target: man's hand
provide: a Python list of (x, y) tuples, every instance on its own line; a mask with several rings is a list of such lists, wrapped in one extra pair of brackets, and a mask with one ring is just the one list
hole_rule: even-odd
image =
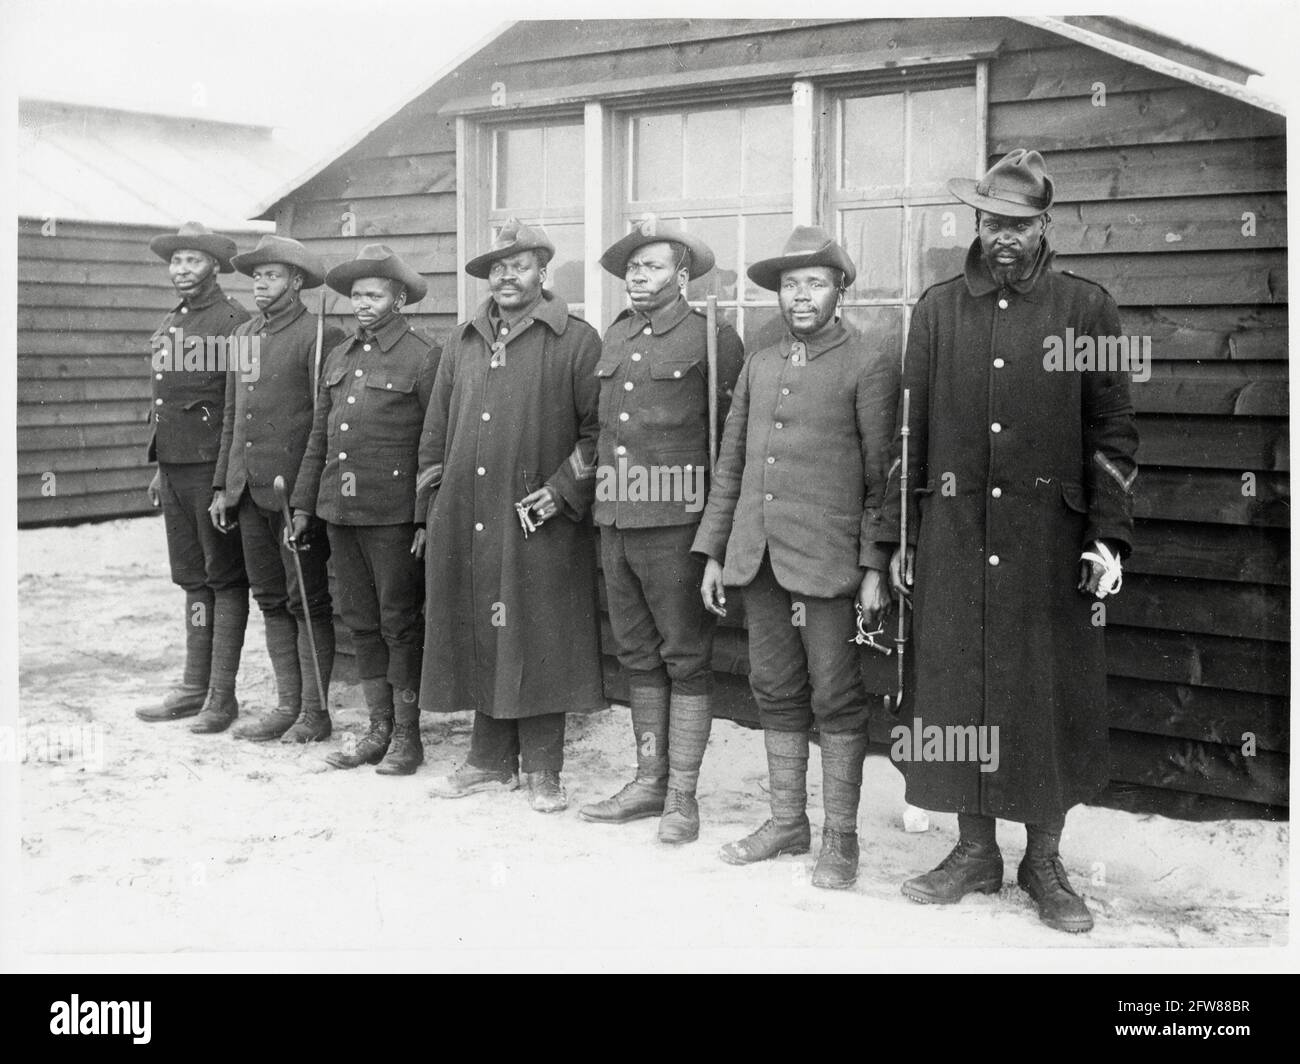
[(227, 517), (227, 504), (225, 492), (221, 490), (215, 490), (208, 511), (213, 526), (222, 533), (228, 532), (232, 526)]
[(291, 528), (286, 530), (286, 540), (291, 549), (306, 548), (311, 522), (311, 515), (305, 511), (299, 509), (293, 511)]
[(725, 592), (723, 582), (723, 565), (715, 559), (710, 557), (706, 563), (700, 590), (704, 606), (710, 612), (720, 617), (726, 617), (725, 602)]
[(869, 628), (875, 627), (891, 602), (884, 572), (868, 568), (858, 590), (856, 601), (862, 611), (864, 622)]
[(541, 524), (559, 514), (559, 507), (554, 493), (549, 485), (544, 486), (524, 496), (516, 505), (520, 507), (531, 509), (536, 518), (536, 523)]
[(158, 509), (161, 505), (161, 498), (160, 485), (161, 477), (160, 470), (156, 470), (147, 488), (147, 496), (152, 506)]
[(411, 554), (418, 559), (423, 559), (425, 554), (425, 549), (427, 534), (426, 529), (422, 526), (417, 526), (414, 535), (410, 551)]
[(910, 601), (910, 597), (914, 580), (914, 569), (915, 549), (906, 550), (906, 571), (903, 573), (903, 560), (904, 548), (901, 544), (894, 552), (889, 563), (889, 580), (890, 586), (895, 594)]

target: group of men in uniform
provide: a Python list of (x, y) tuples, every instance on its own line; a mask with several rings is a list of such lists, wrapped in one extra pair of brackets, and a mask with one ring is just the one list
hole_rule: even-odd
[[(1104, 657), (1089, 603), (1117, 590), (1130, 539), (1136, 433), (1124, 374), (1051, 372), (1041, 357), (1046, 336), (1119, 334), (1115, 302), (1096, 284), (1053, 270), (1046, 235), (1054, 189), (1038, 152), (1014, 151), (979, 180), (953, 179), (952, 193), (976, 209), (976, 234), (962, 275), (929, 288), (914, 308), (903, 367), (843, 321), (841, 302), (857, 271), (848, 253), (821, 228), (797, 226), (781, 252), (752, 264), (749, 279), (777, 295), (784, 335), (748, 356), (730, 325), (715, 327), (685, 299), (688, 284), (714, 268), (712, 249), (686, 229), (648, 218), (604, 252), (600, 266), (624, 281), (629, 304), (601, 337), (544, 284), (555, 249), (541, 228), (510, 220), (465, 271), (488, 282), (489, 296), (438, 348), (413, 331), (400, 311), (425, 297), (423, 277), (382, 244), (327, 272), (303, 244), (269, 235), (248, 255), (194, 222), (150, 245), (167, 263), (181, 301), (159, 329), (257, 339), (253, 368), (156, 371), (153, 492), (162, 502), (173, 578), (186, 592), (186, 660), (181, 684), (139, 715), (149, 721), (194, 716), (193, 731), (220, 732), (238, 716), (234, 687), (251, 589), (263, 614), (279, 702), (271, 712), (235, 727), (239, 738), (305, 743), (330, 737), (328, 685), (335, 650), (328, 559), (343, 620), (352, 632), (370, 728), (327, 759), (335, 766), (409, 775), (422, 761), (420, 712), (475, 711), (466, 761), (432, 786), (441, 799), (527, 786), (532, 809), (562, 811), (565, 714), (603, 709), (596, 574), (598, 548), (617, 654), (628, 681), (636, 771), (618, 793), (580, 808), (583, 820), (612, 825), (657, 816), (660, 842), (686, 844), (701, 833), (697, 785), (712, 723), (712, 638), (730, 587), (742, 589), (751, 679), (767, 751), (771, 818), (722, 850), (722, 859), (738, 865), (811, 850), (806, 781), (812, 732), (821, 746), (824, 820), (813, 885), (846, 889), (859, 875), (858, 807), (869, 734), (854, 628), (880, 622), (895, 596), (913, 605), (913, 643), (905, 706), (917, 724), (1000, 731), (1001, 765), (989, 774), (972, 760), (904, 764), (910, 803), (958, 814), (960, 841), (938, 868), (903, 885), (912, 900), (944, 904), (1003, 885), (996, 817), (1026, 823), (1028, 846), (1017, 877), (1050, 927), (1079, 932), (1093, 925), (1058, 856), (1066, 811), (1105, 784)], [(299, 293), (323, 283), (351, 301), (357, 328), (345, 337), (304, 308)], [(252, 318), (219, 290), (216, 274), (233, 268), (252, 276), (258, 313)]]

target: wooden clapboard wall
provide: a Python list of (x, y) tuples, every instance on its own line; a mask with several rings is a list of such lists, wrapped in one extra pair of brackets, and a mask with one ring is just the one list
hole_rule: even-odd
[[(20, 527), (153, 513), (145, 492), (155, 468), (145, 462), (150, 406), (150, 337), (165, 313), (177, 302), (164, 263), (148, 250), (148, 240), (166, 228), (58, 220), (51, 234), (43, 235), (41, 219), (19, 219), (17, 278), (17, 428), (18, 520)], [(222, 275), (222, 287), (251, 309), (251, 282), (240, 274)], [(256, 233), (233, 233), (242, 250), (255, 244)]]
[[(438, 109), (449, 99), (483, 94), (497, 81), (541, 107), (563, 87), (619, 82), (669, 90), (683, 78), (746, 76), (846, 56), (989, 54), (987, 128), (989, 163), (1016, 146), (1042, 149), (1058, 186), (1052, 236), (1061, 265), (1108, 286), (1121, 307), (1126, 332), (1152, 336), (1155, 365), (1150, 382), (1133, 386), (1142, 436), (1137, 501), (1139, 546), (1128, 566), (1125, 590), (1110, 608), (1108, 636), (1113, 750), (1111, 802), (1164, 794), (1163, 808), (1186, 814), (1287, 805), (1289, 634), (1285, 125), (1279, 116), (1006, 18), (800, 22), (681, 20), (522, 23), (381, 126), (274, 209), (279, 231), (306, 240), (335, 261), (354, 255), (360, 239), (386, 241), (430, 279), (430, 295), (415, 309), (419, 325), (438, 335), (456, 320), (455, 122)], [(714, 666), (725, 676), (740, 677), (748, 669), (743, 633), (734, 619), (719, 634)], [(726, 713), (753, 717), (741, 684), (724, 683)], [(887, 662), (865, 657), (869, 687), (883, 693), (892, 683)], [(1213, 74), (1243, 78), (1240, 68), (1207, 65)], [(879, 720), (875, 737), (888, 738), (888, 721)], [(1105, 86), (1105, 107), (1097, 106), (1096, 83)]]

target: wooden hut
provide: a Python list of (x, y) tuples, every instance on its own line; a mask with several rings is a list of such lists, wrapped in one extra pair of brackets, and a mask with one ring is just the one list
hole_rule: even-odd
[[(145, 463), (150, 391), (148, 338), (176, 299), (164, 265), (148, 249), (148, 239), (193, 218), (232, 235), (242, 247), (251, 246), (266, 223), (250, 224), (243, 215), (248, 202), (302, 166), (302, 158), (273, 141), (270, 128), (26, 99), (20, 103), (17, 346), (18, 522), (23, 526), (153, 513), (145, 493), (153, 468)], [(223, 287), (250, 306), (248, 279), (236, 274), (223, 277)]]
[[(434, 334), (467, 315), (484, 293), (459, 267), (484, 247), (493, 224), (512, 214), (546, 224), (560, 249), (551, 270), (552, 286), (599, 328), (621, 307), (620, 287), (597, 266), (599, 252), (647, 210), (682, 220), (718, 250), (718, 270), (691, 287), (692, 300), (711, 292), (750, 345), (776, 314), (773, 298), (745, 282), (746, 265), (777, 248), (794, 223), (825, 224), (848, 245), (862, 272), (846, 301), (847, 319), (889, 350), (901, 354), (909, 309), (927, 285), (957, 272), (974, 223), (945, 190), (948, 176), (975, 175), (1015, 146), (1042, 150), (1057, 184), (1053, 237), (1061, 265), (1106, 285), (1120, 304), (1126, 333), (1151, 337), (1155, 368), (1134, 390), (1141, 428), (1138, 547), (1108, 621), (1113, 759), (1110, 802), (1144, 802), (1191, 815), (1247, 810), (1270, 812), (1287, 804), (1289, 641), (1285, 123), (1278, 107), (1245, 89), (1250, 69), (1116, 18), (543, 21), (512, 24), (257, 209), (257, 215), (337, 261), (352, 255), (360, 239), (385, 241), (429, 277), (430, 294), (414, 311)], [(741, 677), (747, 668), (742, 630), (722, 631), (714, 666)], [(870, 661), (868, 685), (883, 693), (891, 682), (888, 668)], [(729, 713), (745, 716), (743, 685), (730, 685)]]

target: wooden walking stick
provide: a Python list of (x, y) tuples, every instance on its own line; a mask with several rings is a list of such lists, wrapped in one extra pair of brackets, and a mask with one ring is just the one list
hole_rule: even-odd
[[(903, 389), (901, 437), (900, 495), (900, 553), (899, 574), (900, 584), (906, 586), (908, 566), (908, 541), (907, 537), (909, 498), (909, 485), (910, 389)], [(907, 602), (906, 595), (899, 593), (897, 629), (894, 641), (897, 649), (897, 694), (891, 707), (889, 696), (885, 697), (886, 709), (896, 713), (900, 711), (903, 699), (904, 679), (904, 664), (906, 637), (905, 621)]]
[(312, 398), (314, 406), (317, 399), (318, 385), (322, 359), (324, 320), (325, 321), (327, 292), (322, 290), (317, 324), (314, 362), (312, 378)]
[(718, 453), (717, 428), (718, 395), (717, 344), (717, 300), (715, 295), (711, 294), (706, 297), (706, 340), (707, 374), (708, 438), (708, 470), (711, 484)]
[[(288, 543), (299, 587), (304, 595), (306, 586), (299, 554), (300, 546), (292, 535), (292, 517), (284, 477), (278, 474), (273, 480), (273, 487), (288, 535)], [(322, 710), (328, 710), (328, 703), (320, 667), (311, 616), (305, 614), (303, 622), (305, 626), (312, 660), (314, 677)]]

